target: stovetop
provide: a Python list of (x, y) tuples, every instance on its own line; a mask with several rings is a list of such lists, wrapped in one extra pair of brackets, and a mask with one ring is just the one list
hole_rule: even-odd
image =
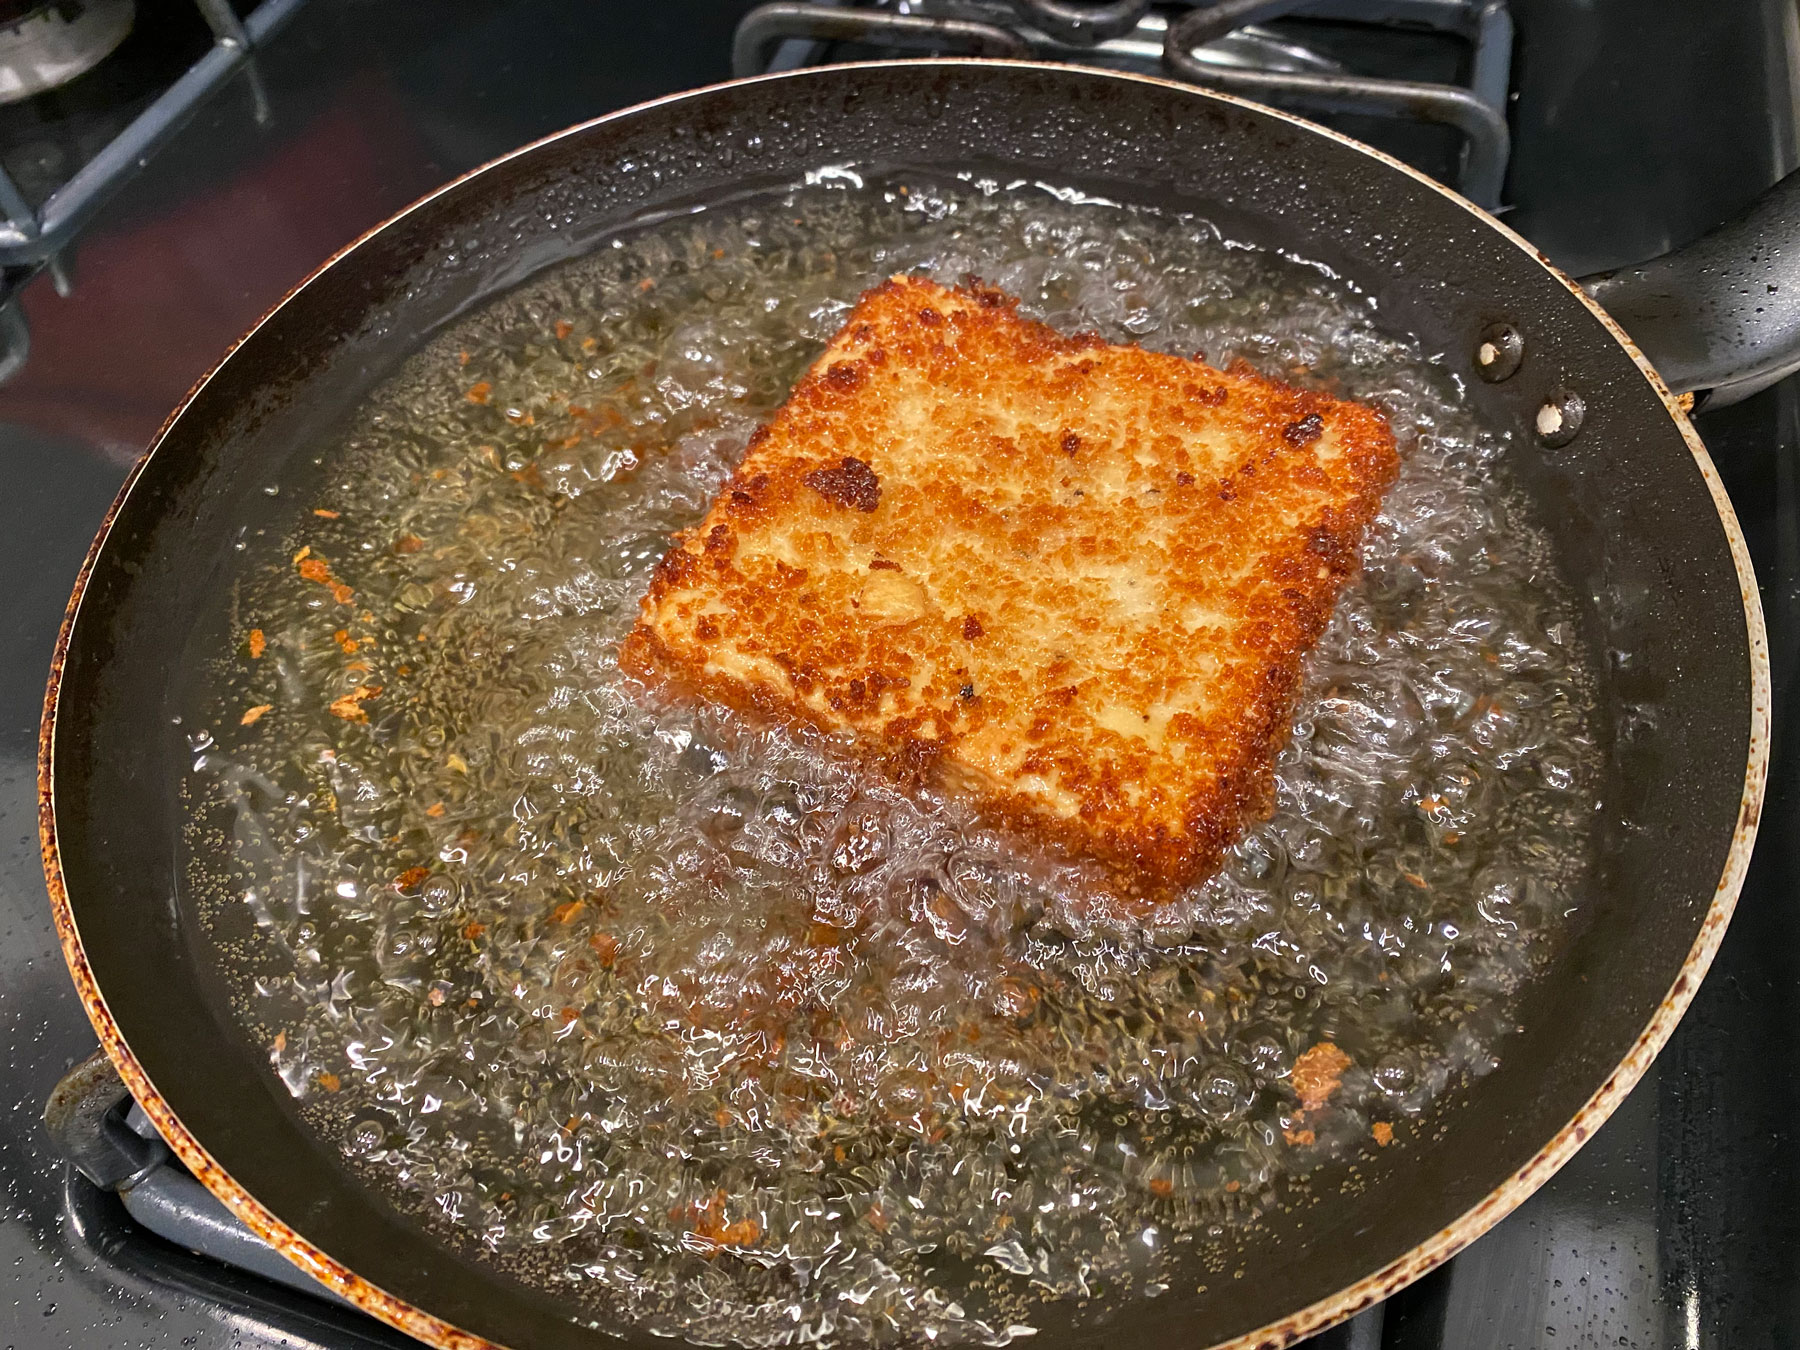
[[(404, 1343), (360, 1314), (186, 1252), (137, 1227), (116, 1197), (83, 1181), (57, 1154), (39, 1118), (53, 1085), (95, 1046), (55, 945), (36, 851), (33, 755), (38, 708), (54, 632), (80, 558), (126, 468), (188, 386), (264, 308), (344, 242), (450, 176), (537, 135), (646, 97), (727, 77), (739, 3), (592, 6), (572, 0), (308, 0), (254, 60), (269, 115), (259, 123), (248, 78), (236, 76), (94, 219), (67, 260), (67, 299), (40, 276), (23, 290), (32, 352), (0, 400), (0, 1034), (12, 1052), (0, 1069), (0, 1281), (0, 1344), (23, 1347), (353, 1347)], [(1800, 384), (1791, 381), (1700, 421), (1741, 515), (1761, 579), (1774, 663), (1776, 734), (1770, 792), (1751, 875), (1718, 962), (1674, 1040), (1614, 1118), (1538, 1195), (1452, 1263), (1329, 1340), (1336, 1346), (1486, 1350), (1547, 1346), (1768, 1347), (1800, 1345), (1800, 1062), (1787, 1047), (1800, 1012), (1800, 754), (1788, 733), (1800, 632)], [(1516, 0), (1507, 219), (1573, 273), (1639, 260), (1701, 232), (1795, 164), (1800, 111), (1800, 24), (1790, 0)], [(13, 168), (55, 140), (58, 103), (0, 120), (0, 159)], [(161, 22), (161, 5), (140, 0), (140, 24)], [(79, 109), (80, 87), (48, 97)]]

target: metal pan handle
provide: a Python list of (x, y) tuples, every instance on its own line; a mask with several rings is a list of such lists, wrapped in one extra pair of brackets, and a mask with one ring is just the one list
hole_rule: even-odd
[(1739, 401), (1800, 369), (1800, 170), (1778, 181), (1743, 213), (1688, 244), (1640, 264), (1581, 278), (1580, 285), (1622, 325), (1675, 393), (1694, 393), (1708, 407)]

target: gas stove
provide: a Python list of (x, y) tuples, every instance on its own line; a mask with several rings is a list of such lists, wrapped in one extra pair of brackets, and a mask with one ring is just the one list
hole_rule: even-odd
[[(916, 0), (879, 6), (806, 2), (591, 7), (566, 1), (265, 0), (261, 7), (137, 0), (136, 31), (64, 86), (0, 108), (0, 167), (24, 201), (0, 204), (13, 226), (59, 219), (50, 204), (95, 161), (113, 174), (77, 220), (34, 251), (19, 244), (4, 297), (30, 344), (0, 377), (0, 557), (10, 588), (0, 680), (0, 1021), (13, 1052), (0, 1074), (0, 1171), (9, 1201), (0, 1231), (3, 1343), (25, 1346), (397, 1346), (405, 1339), (311, 1285), (245, 1231), (174, 1161), (101, 1061), (56, 949), (35, 847), (35, 726), (51, 642), (80, 557), (128, 465), (193, 380), (271, 303), (344, 242), (445, 179), (532, 137), (631, 102), (743, 72), (881, 55), (972, 51), (1162, 71), (1279, 103), (1357, 134), (1480, 198), (1574, 274), (1641, 260), (1702, 232), (1794, 165), (1800, 117), (1800, 23), (1790, 2), (1662, 0), (1225, 0), (1208, 7), (1066, 0)], [(1779, 1044), (1800, 1006), (1800, 915), (1788, 893), (1800, 866), (1800, 758), (1787, 731), (1800, 634), (1800, 388), (1793, 380), (1700, 420), (1745, 526), (1764, 590), (1777, 691), (1775, 757), (1757, 855), (1725, 948), (1679, 1033), (1620, 1111), (1562, 1173), (1496, 1229), (1438, 1272), (1312, 1344), (1331, 1347), (1778, 1346), (1800, 1342), (1792, 1289), (1800, 1236), (1789, 1199), (1800, 1182), (1800, 1070)], [(205, 87), (123, 159), (109, 148), (208, 59)], [(1202, 23), (1229, 11), (1237, 24), (1221, 35)]]
[(1218, 3), (1154, 6), (1148, 0), (1072, 3), (1068, 0), (905, 0), (893, 5), (819, 0), (776, 0), (753, 9), (737, 27), (732, 70), (740, 76), (868, 55), (957, 53), (1074, 62), (1188, 80), (1313, 116), (1408, 159), (1488, 209), (1499, 208), (1510, 146), (1506, 115), (1514, 31), (1508, 0), (1223, 0)]

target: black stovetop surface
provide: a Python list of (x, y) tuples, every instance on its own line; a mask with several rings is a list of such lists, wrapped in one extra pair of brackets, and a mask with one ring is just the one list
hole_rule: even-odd
[[(34, 351), (22, 375), (0, 391), (0, 1036), (11, 1052), (0, 1066), (0, 1346), (231, 1347), (395, 1345), (398, 1337), (350, 1313), (264, 1285), (133, 1230), (115, 1200), (67, 1174), (38, 1120), (50, 1087), (95, 1045), (56, 948), (36, 851), (33, 759), (39, 700), (56, 625), (80, 558), (127, 466), (191, 382), (278, 296), (349, 238), (450, 176), (530, 138), (611, 108), (725, 76), (737, 3), (588, 4), (570, 0), (312, 0), (258, 59), (273, 118), (257, 127), (242, 79), (224, 91), (105, 210), (74, 251), (74, 294), (59, 300), (41, 278), (25, 293)], [(1800, 626), (1800, 386), (1792, 381), (1700, 421), (1743, 520), (1762, 583), (1774, 662), (1776, 732), (1770, 793), (1751, 875), (1719, 959), (1673, 1042), (1609, 1125), (1531, 1201), (1444, 1269), (1389, 1302), (1376, 1340), (1392, 1348), (1800, 1346), (1800, 1058), (1791, 1047), (1800, 1022), (1800, 752), (1789, 734)], [(1800, 91), (1800, 23), (1786, 0), (1513, 0), (1519, 27), (1510, 221), (1574, 273), (1636, 260), (1702, 231), (1793, 165)], [(29, 120), (34, 137), (54, 136), (54, 110)]]

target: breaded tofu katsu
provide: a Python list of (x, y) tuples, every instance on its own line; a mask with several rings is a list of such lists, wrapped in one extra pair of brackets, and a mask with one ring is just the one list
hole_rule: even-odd
[(899, 276), (868, 292), (750, 449), (699, 525), (679, 534), (657, 570), (621, 659), (628, 673), (758, 716), (847, 734), (857, 751), (902, 779), (928, 778), (975, 799), (1001, 823), (1107, 865), (1125, 892), (1159, 899), (1205, 876), (1272, 793), (1272, 760), (1289, 726), (1303, 657), (1322, 632), (1398, 460), (1387, 422), (1374, 409), (1258, 376), (1056, 330), (1017, 315), (1013, 299), (973, 283), (954, 289)]

